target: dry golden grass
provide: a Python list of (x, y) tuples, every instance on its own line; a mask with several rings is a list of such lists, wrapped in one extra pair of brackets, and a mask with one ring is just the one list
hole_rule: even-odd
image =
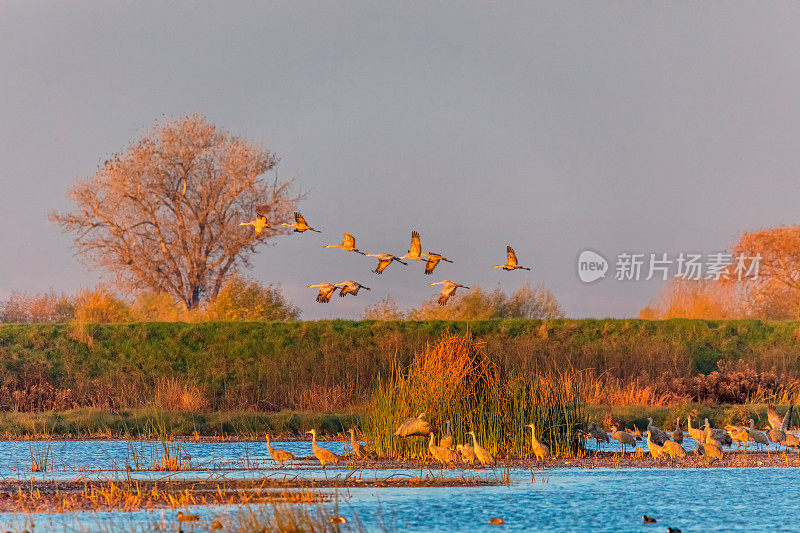
[(156, 382), (155, 388), (152, 392), (152, 407), (161, 408), (179, 411), (201, 411), (207, 409), (209, 405), (208, 399), (204, 390), (196, 384), (192, 382), (183, 381), (173, 377), (161, 377)]

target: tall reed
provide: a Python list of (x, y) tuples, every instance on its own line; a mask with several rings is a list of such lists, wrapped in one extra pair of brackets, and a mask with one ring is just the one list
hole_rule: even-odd
[(379, 377), (374, 391), (371, 412), (365, 423), (365, 436), (373, 441), (376, 452), (383, 456), (420, 457), (426, 455), (427, 439), (420, 437), (400, 438), (392, 434), (405, 418), (424, 412), (438, 438), (443, 433), (446, 420), (451, 420), (451, 429), (455, 442), (467, 442), (467, 433), (473, 430), (482, 446), (499, 455), (522, 456), (528, 454), (530, 439), (528, 424), (534, 422), (538, 429), (538, 437), (549, 444), (554, 454), (565, 456), (573, 453), (579, 445), (578, 429), (587, 421), (584, 413), (585, 395), (580, 382), (571, 375), (552, 372), (545, 374), (524, 374), (503, 368), (496, 359), (487, 354), (484, 343), (477, 341), (468, 332), (463, 334), (444, 334), (434, 343), (417, 352), (406, 370), (396, 363), (387, 379)]

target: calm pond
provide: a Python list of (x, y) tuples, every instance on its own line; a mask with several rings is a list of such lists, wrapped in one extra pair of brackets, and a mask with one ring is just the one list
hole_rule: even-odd
[[(322, 489), (338, 499), (339, 513), (351, 522), (341, 528), (348, 531), (357, 515), (367, 529), (379, 531), (382, 523), (403, 531), (475, 531), (499, 529), (488, 524), (491, 517), (502, 517), (505, 523), (500, 530), (555, 531), (666, 531), (668, 525), (686, 531), (800, 531), (800, 468), (756, 468), (637, 468), (551, 469), (537, 473), (533, 483), (528, 469), (511, 469), (509, 485), (469, 487), (421, 487)], [(44, 443), (0, 442), (0, 476), (5, 480), (125, 479), (124, 465), (133, 463), (133, 454), (149, 465), (150, 455), (162, 445), (156, 442), (98, 441), (52, 441), (49, 456), (54, 470), (35, 474), (28, 472), (32, 450), (36, 453)], [(299, 468), (274, 469), (263, 443), (180, 443), (180, 449), (198, 469), (175, 473), (144, 471), (132, 472), (133, 477), (201, 479), (223, 475), (228, 479), (259, 478), (266, 476), (299, 476), (305, 479), (348, 475), (349, 470), (340, 468), (323, 471), (311, 462), (301, 463)], [(35, 522), (35, 531), (150, 531), (158, 523), (167, 523), (167, 530), (177, 531), (176, 515), (180, 509), (209, 520), (238, 510), (229, 506), (199, 507), (130, 512), (45, 513), (26, 515), (10, 513), (0, 514), (2, 528), (20, 531)], [(410, 470), (394, 469), (384, 470), (364, 469), (359, 472), (362, 478), (383, 478), (390, 476), (442, 475), (439, 468)], [(444, 471), (445, 477), (465, 476), (498, 479), (506, 470), (457, 469)], [(306, 442), (273, 443), (298, 455), (310, 455), (310, 444)], [(340, 442), (326, 442), (322, 445), (340, 454), (346, 445)], [(658, 519), (656, 525), (642, 525), (643, 513)]]

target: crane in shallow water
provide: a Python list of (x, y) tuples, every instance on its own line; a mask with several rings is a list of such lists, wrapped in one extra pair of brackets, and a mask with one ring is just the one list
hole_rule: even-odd
[(326, 463), (336, 463), (340, 460), (339, 456), (327, 449), (319, 446), (316, 443), (316, 432), (314, 428), (306, 432), (312, 434), (312, 451), (314, 455), (320, 462), (324, 470)]

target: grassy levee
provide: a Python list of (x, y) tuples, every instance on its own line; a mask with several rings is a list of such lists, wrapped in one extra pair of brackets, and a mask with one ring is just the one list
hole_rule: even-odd
[(232, 410), (262, 410), (338, 411), (366, 407), (379, 374), (388, 376), (396, 365), (407, 366), (414, 354), (446, 333), (471, 332), (504, 367), (524, 374), (553, 369), (590, 369), (596, 375), (622, 380), (651, 379), (667, 374), (679, 377), (715, 371), (721, 362), (744, 365), (757, 371), (774, 371), (781, 377), (800, 378), (800, 345), (797, 322), (674, 320), (555, 320), (546, 322), (520, 319), (465, 322), (430, 321), (422, 322), (331, 321), (272, 323), (141, 323), (104, 325), (40, 324), (34, 325), (0, 324), (0, 410), (37, 411), (70, 409), (87, 406), (113, 410), (144, 407), (191, 411)]

